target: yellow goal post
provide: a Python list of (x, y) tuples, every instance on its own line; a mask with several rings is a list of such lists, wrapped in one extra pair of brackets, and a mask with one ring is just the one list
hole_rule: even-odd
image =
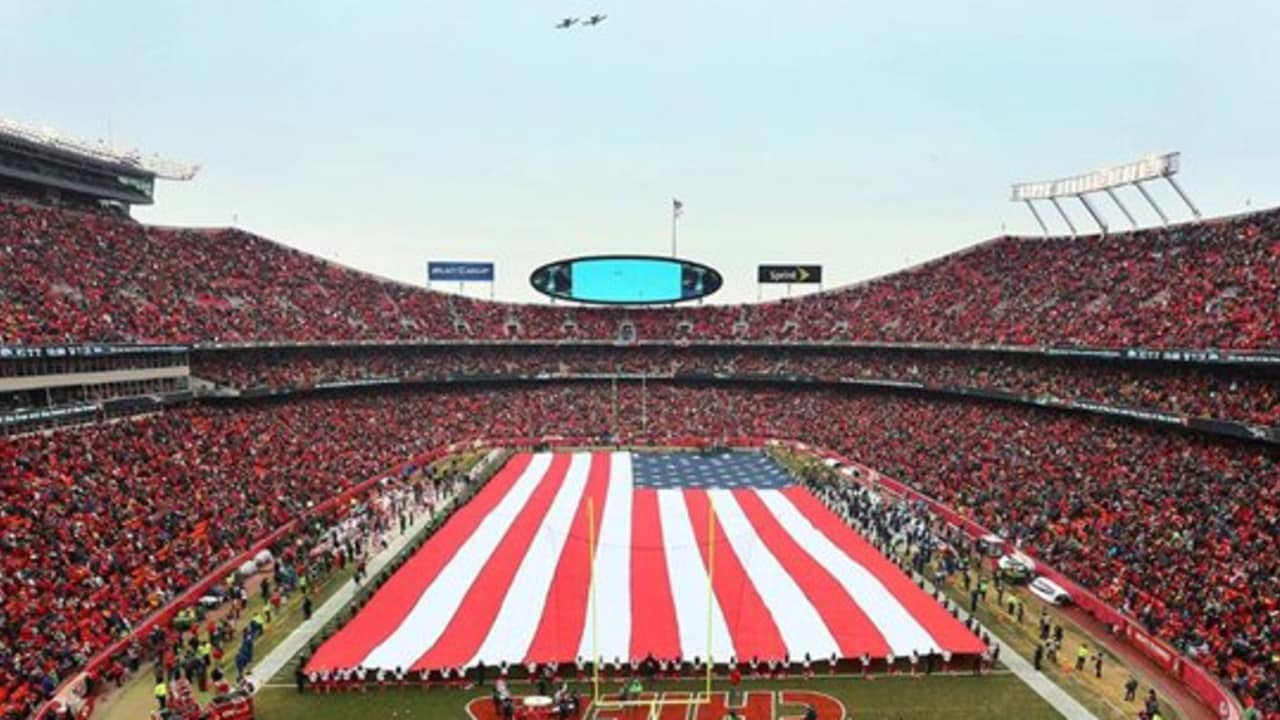
[(648, 720), (658, 720), (663, 707), (674, 706), (694, 706), (710, 704), (714, 669), (713, 638), (714, 590), (713, 581), (715, 564), (714, 559), (715, 524), (714, 504), (709, 501), (707, 526), (707, 640), (705, 687), (703, 691), (688, 693), (688, 697), (666, 698), (663, 692), (653, 692), (650, 697), (632, 700), (609, 699), (601, 694), (600, 666), (601, 662), (598, 645), (598, 606), (596, 588), (596, 543), (595, 514), (593, 498), (587, 498), (590, 578), (592, 653), (592, 708), (600, 709), (648, 708)]

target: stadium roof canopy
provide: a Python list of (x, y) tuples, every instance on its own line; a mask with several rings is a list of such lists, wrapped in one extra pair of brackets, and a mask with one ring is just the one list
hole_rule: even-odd
[(100, 140), (95, 144), (65, 137), (47, 128), (38, 128), (0, 118), (0, 181), (7, 189), (64, 200), (112, 202), (127, 205), (154, 203), (154, 186), (156, 178), (185, 181), (193, 179), (199, 170), (199, 165), (176, 162), (155, 156), (145, 157), (136, 149), (126, 150), (111, 146)]

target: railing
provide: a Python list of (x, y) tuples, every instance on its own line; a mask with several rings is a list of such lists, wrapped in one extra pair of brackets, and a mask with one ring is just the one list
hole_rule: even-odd
[[(779, 345), (798, 348), (813, 348), (964, 353), (999, 353), (1067, 358), (1266, 367), (1280, 367), (1280, 349), (1170, 348), (1120, 347), (1114, 348), (1079, 346), (972, 344), (917, 342), (886, 342), (833, 339), (827, 340), (751, 339), (678, 337), (640, 338), (621, 344), (626, 347), (775, 348)], [(442, 347), (615, 347), (620, 344), (615, 337), (603, 338), (554, 338), (472, 339), (468, 338), (397, 340), (260, 341), (152, 345), (140, 344), (83, 343), (60, 345), (0, 345), (0, 360), (54, 357), (89, 357), (163, 352), (168, 353), (287, 349), (423, 348)]]

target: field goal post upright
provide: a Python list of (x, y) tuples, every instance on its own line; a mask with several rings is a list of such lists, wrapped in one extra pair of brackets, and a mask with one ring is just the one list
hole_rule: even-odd
[(598, 636), (596, 548), (596, 527), (594, 498), (587, 498), (588, 529), (588, 553), (589, 563), (592, 648), (591, 654), (592, 670), (592, 708), (618, 709), (648, 707), (648, 720), (658, 720), (663, 708), (669, 706), (696, 706), (710, 703), (714, 668), (713, 642), (714, 590), (713, 580), (714, 574), (715, 522), (714, 504), (708, 495), (707, 546), (707, 651), (705, 662), (705, 686), (702, 692), (691, 693), (691, 698), (664, 698), (661, 693), (655, 692), (649, 699), (629, 700), (608, 700), (603, 698), (600, 691), (600, 670), (601, 660), (598, 644)]

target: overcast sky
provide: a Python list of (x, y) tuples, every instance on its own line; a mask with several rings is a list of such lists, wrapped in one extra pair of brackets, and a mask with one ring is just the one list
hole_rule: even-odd
[[(685, 201), (679, 254), (720, 268), (727, 279), (718, 301), (755, 299), (754, 265), (759, 262), (822, 262), (831, 286), (889, 272), (1000, 233), (1037, 231), (1025, 208), (1008, 201), (1009, 182), (1073, 174), (1167, 150), (1183, 151), (1183, 185), (1207, 215), (1280, 204), (1280, 85), (1280, 1), (897, 2), (716, 0), (206, 1), (0, 0), (0, 115), (88, 139), (103, 138), (204, 166), (194, 182), (161, 184), (155, 206), (136, 213), (149, 223), (239, 226), (368, 271), (422, 285), (428, 259), (495, 260), (500, 299), (533, 299), (526, 277), (535, 266), (553, 258), (599, 252), (669, 252), (671, 197)], [(595, 29), (552, 30), (560, 16), (609, 14)], [(1166, 187), (1155, 192), (1180, 217), (1187, 215)], [(1129, 193), (1144, 223), (1155, 217)]]

